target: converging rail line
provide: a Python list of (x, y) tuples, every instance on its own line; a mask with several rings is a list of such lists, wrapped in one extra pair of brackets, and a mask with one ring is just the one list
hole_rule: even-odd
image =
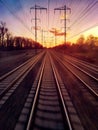
[[(84, 72), (85, 73), (93, 78), (97, 81), (98, 81), (98, 66), (93, 64), (91, 64), (87, 62), (85, 62), (81, 60), (75, 58), (71, 56), (65, 55), (63, 55), (63, 60), (67, 61), (68, 62), (77, 68), (81, 70), (80, 71)], [(62, 57), (62, 56), (59, 52), (59, 56)]]
[[(54, 63), (50, 63), (49, 56), (46, 56), (46, 59), (44, 64), (43, 65), (39, 80), (35, 96), (30, 115), (29, 121), (26, 130), (32, 130), (30, 129), (36, 130), (34, 129), (44, 130), (48, 130), (46, 129), (53, 130), (66, 130), (64, 129), (72, 130), (72, 126), (70, 124), (70, 120), (67, 119), (69, 119), (67, 113), (68, 112), (63, 110), (65, 110), (64, 105), (63, 98), (61, 97), (62, 93), (60, 93), (57, 77), (56, 79), (56, 73), (54, 78), (54, 70), (51, 69), (51, 66), (53, 69), (53, 66), (50, 65)], [(67, 114), (67, 118), (66, 117)]]
[[(15, 69), (18, 71), (13, 71), (13, 73), (8, 73), (10, 74), (4, 77), (6, 78), (3, 78), (1, 83), (0, 84), (1, 89), (0, 98), (0, 117), (4, 117), (2, 118), (0, 118), (0, 129), (6, 129), (13, 130), (17, 121), (17, 119), (19, 116), (25, 102), (27, 96), (30, 90), (32, 83), (33, 83), (40, 66), (45, 54), (45, 52), (42, 52), (44, 53), (38, 55), (31, 59), (24, 65), (20, 67), (18, 68), (20, 69)], [(6, 126), (5, 124), (6, 121)], [(9, 123), (12, 122), (11, 124)], [(13, 79), (14, 78), (16, 79)]]
[(42, 130), (67, 130), (76, 130), (81, 129), (79, 130), (84, 130), (84, 129), (79, 118), (77, 113), (75, 109), (67, 91), (57, 71), (56, 67), (53, 62), (52, 57), (48, 54), (46, 57), (45, 62), (43, 65), (38, 84), (35, 96), (33, 103), (32, 108), (26, 130), (37, 130), (35, 129)]
[[(98, 117), (98, 101), (97, 103), (98, 96), (94, 93), (96, 92), (95, 90), (91, 91), (93, 85), (96, 85), (96, 90), (98, 85), (94, 79), (93, 80), (92, 84), (88, 84), (89, 78), (89, 76), (82, 72), (76, 68), (71, 65), (73, 64), (69, 64), (64, 57), (64, 55), (60, 56), (59, 53), (51, 51), (50, 51), (54, 61), (55, 61), (55, 66), (57, 67), (59, 74), (62, 79), (64, 83), (64, 85), (68, 92), (72, 102), (74, 105), (75, 109), (79, 115), (81, 121), (85, 130), (90, 130), (88, 129), (94, 130), (92, 129), (96, 130), (98, 129), (98, 125), (97, 121)], [(89, 85), (90, 89), (86, 87), (88, 87), (87, 85)], [(96, 112), (96, 115), (93, 113)], [(72, 61), (69, 62), (73, 63)], [(74, 65), (76, 65), (75, 62)], [(78, 129), (80, 129), (79, 127)], [(86, 81), (86, 84), (85, 83)]]
[[(97, 79), (94, 75), (90, 74), (91, 71), (93, 71), (93, 73), (94, 73), (93, 69), (95, 68), (91, 69), (93, 70), (89, 69), (91, 67), (87, 67), (89, 65), (86, 65), (86, 68), (84, 70), (82, 65), (81, 67), (81, 63), (80, 65), (78, 61), (79, 66), (78, 67), (77, 62), (72, 62), (72, 58), (69, 59), (68, 57), (66, 58), (67, 57), (63, 57), (63, 60), (61, 56), (62, 55), (55, 54), (58, 56), (56, 56), (60, 63), (61, 63), (72, 73), (82, 82), (89, 91), (92, 95), (93, 93), (93, 97), (94, 95), (97, 100), (98, 98), (98, 86), (97, 88), (98, 84), (98, 77)], [(89, 71), (88, 73), (88, 68), (89, 70)], [(86, 70), (87, 68), (87, 72)]]
[[(26, 74), (30, 71), (40, 58), (43, 54), (43, 53), (40, 55), (38, 55), (32, 58), (31, 58), (27, 61), (13, 70), (4, 75), (0, 77), (0, 97), (1, 99), (3, 95), (16, 83), (17, 83), (17, 82), (20, 78), (25, 77)], [(19, 84), (21, 81), (20, 79), (20, 81)]]
[(76, 62), (81, 64), (82, 65), (87, 67), (91, 69), (96, 72), (98, 72), (98, 65), (92, 64), (88, 62), (81, 60), (72, 56), (66, 55), (64, 57), (69, 59), (75, 62), (76, 64)]
[[(73, 62), (72, 64), (66, 57), (65, 59), (56, 53), (51, 51), (46, 51), (36, 56), (9, 73), (2, 77), (0, 83), (0, 117), (3, 117), (2, 119), (0, 118), (0, 127), (2, 130), (4, 129), (13, 130), (67, 130), (85, 130), (83, 120), (81, 120), (81, 113), (79, 113), (78, 106), (75, 106), (75, 104), (72, 98), (71, 92), (74, 87), (69, 85), (67, 80), (66, 75), (68, 76), (67, 72), (65, 72), (64, 67), (67, 69), (68, 73), (72, 73), (77, 80), (79, 80), (78, 84), (82, 84), (85, 85), (77, 89), (78, 90), (84, 88), (84, 86), (88, 87), (88, 84), (90, 88), (85, 88), (86, 89), (85, 93), (89, 93), (90, 91), (90, 96), (94, 97), (92, 101), (97, 99), (97, 95), (95, 95), (96, 91), (95, 90), (91, 91), (92, 87), (79, 75), (86, 76), (84, 75), (88, 76), (86, 79), (90, 79), (89, 78), (89, 74), (84, 73), (78, 65)], [(94, 81), (95, 87), (97, 85), (94, 78), (93, 77), (92, 86)], [(80, 110), (80, 112), (82, 108), (79, 105)], [(65, 77), (62, 77), (63, 73)], [(60, 73), (58, 69), (60, 69)], [(69, 88), (71, 88), (70, 92)], [(78, 86), (77, 84), (74, 85)], [(59, 74), (62, 73), (62, 75)], [(80, 75), (77, 74), (80, 73)], [(91, 75), (90, 78), (92, 78)], [(78, 91), (77, 92), (74, 93), (78, 93)], [(70, 80), (70, 75), (69, 78)]]
[[(85, 63), (85, 65), (81, 60), (81, 62), (77, 60), (75, 60), (71, 57), (67, 56), (65, 56), (65, 59), (73, 65), (74, 66), (79, 69), (81, 69), (79, 70), (85, 73), (97, 81), (98, 81), (98, 69), (96, 65), (96, 67), (92, 66), (89, 65)], [(72, 62), (70, 62), (70, 61), (71, 61)]]

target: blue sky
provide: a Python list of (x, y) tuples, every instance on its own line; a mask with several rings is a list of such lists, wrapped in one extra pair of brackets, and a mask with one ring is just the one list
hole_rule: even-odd
[[(82, 34), (86, 36), (90, 34), (93, 34), (97, 36), (98, 32), (98, 4), (97, 0), (0, 0), (0, 21), (2, 21), (6, 22), (6, 26), (9, 28), (10, 32), (14, 35), (18, 35), (26, 37), (33, 38), (34, 40), (34, 35), (35, 29), (34, 31), (35, 22), (34, 20), (30, 21), (32, 20), (30, 19), (34, 19), (35, 14), (33, 9), (31, 13), (30, 12), (30, 7), (34, 7), (35, 5), (36, 4), (42, 7), (49, 8), (48, 12), (46, 14), (46, 11), (42, 11), (42, 13), (41, 14), (39, 10), (37, 13), (37, 18), (41, 20), (37, 20), (37, 24), (40, 29), (40, 30), (36, 31), (38, 32), (38, 41), (42, 42), (41, 41), (41, 30), (44, 30), (44, 42), (46, 45), (47, 47), (47, 42), (52, 42), (52, 45), (54, 45), (54, 37), (53, 33), (50, 33), (49, 29), (50, 31), (53, 27), (54, 28), (60, 32), (63, 32), (64, 30), (64, 19), (64, 14), (62, 10), (60, 14), (59, 10), (54, 13), (54, 8), (61, 7), (65, 5), (71, 8), (71, 15), (67, 10), (67, 19), (70, 19), (66, 21), (67, 25), (67, 27), (70, 27), (70, 29), (67, 29), (67, 39), (70, 41), (75, 40)], [(62, 42), (63, 42), (64, 39), (63, 36), (58, 36), (57, 38), (58, 44)], [(49, 22), (48, 19), (48, 15), (49, 17)], [(48, 14), (49, 12), (49, 16)]]

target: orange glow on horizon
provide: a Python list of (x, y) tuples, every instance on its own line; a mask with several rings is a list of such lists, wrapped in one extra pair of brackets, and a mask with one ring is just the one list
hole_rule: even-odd
[[(26, 5), (25, 4), (23, 9), (24, 9), (26, 13), (26, 17), (24, 18), (22, 10), (18, 10), (15, 14), (16, 17), (17, 15), (19, 19), (18, 19), (11, 14), (10, 16), (9, 14), (5, 17), (4, 21), (6, 22), (7, 20), (7, 26), (12, 35), (16, 36), (20, 36), (29, 38), (35, 40), (35, 30), (36, 28), (37, 32), (37, 42), (41, 43), (44, 47), (52, 47), (64, 43), (64, 34), (65, 36), (64, 29), (64, 15), (65, 15), (63, 11), (60, 12), (56, 10), (54, 14), (54, 8), (56, 8), (64, 6), (64, 3), (58, 2), (57, 6), (55, 2), (50, 1), (49, 19), (46, 11), (42, 11), (41, 14), (39, 10), (37, 13), (37, 19), (38, 17), (37, 23), (37, 27), (35, 28), (35, 24), (34, 17), (35, 16), (34, 9), (31, 14), (29, 13), (28, 9), (30, 9), (31, 4)], [(69, 14), (66, 13), (66, 18), (69, 20), (66, 20), (66, 28), (67, 30), (66, 40), (72, 43), (76, 43), (77, 39), (82, 35), (86, 38), (90, 35), (98, 36), (98, 26), (92, 28), (87, 31), (83, 32), (81, 31), (87, 29), (88, 27), (92, 25), (92, 26), (95, 25), (96, 21), (98, 21), (98, 19), (97, 15), (94, 15), (97, 11), (97, 7), (94, 13), (92, 11), (92, 15), (90, 16), (89, 14), (87, 18), (82, 20), (80, 17), (81, 22), (80, 20), (79, 22), (78, 13), (80, 10), (81, 9), (86, 6), (87, 3), (85, 1), (81, 1), (81, 3), (79, 6), (78, 4), (77, 0), (71, 8), (72, 12), (71, 14), (67, 13)], [(78, 11), (77, 13), (76, 11), (76, 7), (80, 6), (78, 7), (81, 7), (77, 9)], [(41, 4), (40, 0), (38, 3), (39, 6), (39, 2)], [(33, 4), (34, 7), (35, 3), (35, 1)], [(42, 35), (42, 30), (44, 31)], [(18, 20), (21, 19), (21, 22)], [(93, 17), (92, 19), (91, 21), (91, 17)], [(31, 19), (33, 19), (32, 21), (31, 23)], [(70, 29), (67, 28), (68, 27), (70, 27)], [(70, 25), (72, 24), (73, 26)], [(43, 34), (43, 39), (42, 37)], [(42, 4), (41, 6), (43, 6)], [(75, 23), (77, 22), (77, 24)], [(45, 5), (45, 2), (44, 3)], [(75, 21), (76, 19), (76, 22)], [(81, 32), (83, 33), (80, 33)]]
[(79, 33), (81, 34), (74, 36), (73, 34), (73, 38), (69, 38), (68, 41), (70, 41), (72, 43), (76, 43), (76, 42), (81, 35), (82, 35), (86, 38), (90, 35), (92, 35), (96, 37), (98, 37), (98, 26), (94, 27), (82, 33)]
[[(48, 47), (53, 47), (57, 45), (63, 44), (64, 42), (64, 35), (62, 31), (58, 29), (56, 30), (57, 29), (55, 28), (51, 28), (53, 29), (48, 31), (50, 32), (47, 32), (46, 37), (49, 37), (45, 39), (44, 40), (42, 43), (41, 33), (42, 32), (38, 31), (38, 42), (40, 43), (45, 47), (50, 48)], [(69, 41), (67, 42), (74, 43), (75, 44), (78, 38), (82, 35), (86, 38), (90, 35), (92, 35), (96, 37), (98, 37), (98, 26), (97, 26), (93, 28), (88, 30), (89, 31), (86, 31), (72, 38), (66, 40)], [(24, 32), (21, 34), (22, 37), (26, 37), (34, 40), (34, 36), (33, 38), (31, 33), (31, 36), (29, 32)], [(67, 38), (71, 36), (69, 35), (68, 33)], [(55, 29), (56, 31), (56, 35), (55, 33)], [(20, 36), (20, 35), (16, 35), (16, 36)], [(56, 43), (55, 41), (56, 39)]]

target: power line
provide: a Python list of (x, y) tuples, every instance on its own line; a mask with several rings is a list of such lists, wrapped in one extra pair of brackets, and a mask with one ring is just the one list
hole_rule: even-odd
[[(75, 19), (77, 20), (73, 20), (75, 21), (70, 25), (72, 26), (76, 24), (80, 21), (81, 21), (81, 18), (83, 20), (86, 16), (89, 11), (98, 3), (98, 1), (96, 1), (91, 3), (90, 3), (86, 6), (84, 10), (82, 10), (81, 14)], [(83, 19), (83, 17), (84, 17), (84, 18)]]
[(11, 8), (8, 7), (8, 6), (4, 1), (0, 0), (0, 1), (8, 10), (20, 23), (32, 34), (34, 35), (28, 27), (24, 22), (22, 19), (21, 19), (16, 15), (14, 13), (11, 9)]
[(89, 27), (76, 34), (68, 38), (69, 39), (71, 39), (81, 34), (82, 33), (91, 29), (98, 26), (98, 23), (96, 23), (96, 24)]
[(65, 5), (64, 6), (59, 8), (55, 8), (54, 11), (57, 10), (62, 11), (63, 9), (64, 13), (64, 23), (65, 33), (64, 37), (65, 39), (64, 40), (66, 44), (66, 19), (67, 21), (66, 17), (66, 13), (68, 9), (71, 13), (71, 9)]
[(35, 18), (32, 20), (35, 20), (35, 40), (37, 43), (37, 19), (38, 21), (37, 14), (37, 10), (41, 10), (39, 11), (43, 10), (47, 10), (47, 8), (41, 7), (35, 4), (35, 6), (30, 8), (30, 12), (33, 8), (35, 11)]

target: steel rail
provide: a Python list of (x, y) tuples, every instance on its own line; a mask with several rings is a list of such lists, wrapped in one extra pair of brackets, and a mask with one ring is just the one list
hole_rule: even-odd
[[(30, 130), (32, 119), (33, 118), (36, 105), (37, 99), (38, 99), (38, 95), (40, 90), (40, 87), (42, 79), (44, 69), (45, 63), (45, 61), (44, 61), (41, 72), (39, 79), (37, 88), (33, 103), (32, 108), (31, 110), (29, 119), (26, 130)], [(61, 90), (60, 91), (60, 87), (57, 76), (56, 77), (56, 72), (55, 72), (53, 64), (51, 63), (52, 64), (52, 68), (54, 76), (56, 82), (57, 88), (58, 89), (61, 100), (63, 106), (64, 112), (67, 114), (65, 114), (68, 121), (69, 130), (72, 130), (72, 128), (68, 114), (64, 101)]]
[[(33, 57), (31, 58), (25, 62), (14, 69), (0, 77), (0, 81), (4, 80), (4, 79), (13, 73), (18, 70), (22, 67), (24, 66), (34, 59), (36, 59), (36, 57)], [(37, 56), (38, 56), (38, 55), (37, 54)]]
[[(88, 67), (88, 70), (90, 68), (90, 71), (92, 71), (93, 73), (95, 73), (95, 74), (97, 73), (98, 74), (98, 69), (96, 68), (95, 67), (98, 67), (98, 66), (95, 66), (95, 67), (90, 66), (90, 64), (88, 62), (84, 62), (84, 61), (78, 59), (76, 59), (74, 57), (71, 57), (72, 56), (64, 55), (64, 57), (68, 61), (69, 60), (70, 61), (71, 60), (71, 63), (73, 60), (74, 62), (80, 63), (80, 66), (81, 64), (84, 65), (85, 67)], [(97, 80), (98, 81), (98, 79), (89, 73), (87, 74), (91, 75), (94, 78), (95, 78), (95, 80)], [(59, 55), (61, 57), (63, 56), (61, 54)], [(87, 65), (88, 63), (89, 65)], [(97, 72), (95, 73), (95, 71)], [(77, 67), (79, 67), (77, 66)], [(91, 69), (93, 69), (91, 70)], [(56, 53), (57, 54), (57, 53)], [(83, 62), (84, 62), (84, 63)], [(92, 65), (92, 64), (91, 64)]]
[[(39, 59), (40, 57), (39, 56), (37, 57), (34, 59), (33, 58), (33, 62), (29, 67), (28, 65), (28, 69), (27, 67), (23, 72), (18, 75), (18, 77), (17, 77), (4, 89), (0, 94), (0, 99), (4, 96), (15, 83), (23, 76), (24, 76), (25, 73), (29, 73), (31, 69), (32, 69)], [(41, 54), (41, 56), (42, 56), (42, 55)]]
[(98, 81), (98, 78), (95, 77), (89, 73), (80, 68), (76, 65), (72, 63), (71, 63), (68, 59), (64, 60), (76, 68), (90, 77), (97, 81)]
[[(98, 66), (97, 65), (91, 64), (87, 62), (80, 60), (71, 56), (66, 55), (63, 57), (67, 58), (65, 57), (69, 58), (67, 57), (72, 58), (70, 59), (81, 64), (87, 67), (92, 69), (93, 70), (98, 72), (98, 68), (97, 70)], [(96, 67), (96, 68), (95, 69), (95, 67)]]
[(98, 79), (89, 73), (80, 68), (76, 65), (67, 60), (65, 61), (67, 62), (76, 68), (90, 77), (97, 81), (98, 81)]
[(50, 57), (52, 68), (54, 75), (57, 86), (57, 90), (58, 89), (61, 100), (63, 106), (64, 112), (66, 116), (68, 125), (69, 126), (69, 130), (73, 130), (72, 126), (68, 113), (64, 100), (60, 87), (59, 81), (58, 80), (57, 73), (55, 67), (51, 58)]
[(62, 63), (74, 76), (75, 74), (75, 78), (76, 76), (78, 80), (79, 79), (89, 90), (95, 97), (96, 98), (98, 99), (98, 95), (88, 84), (84, 81), (76, 74), (75, 73), (75, 72), (71, 70), (73, 69), (71, 69), (62, 62), (62, 60), (57, 57), (61, 64)]
[(33, 117), (36, 104), (39, 92), (41, 83), (44, 70), (45, 62), (45, 58), (41, 69), (41, 70), (39, 79), (36, 92), (35, 95), (33, 103), (31, 110), (29, 119), (27, 125), (26, 130), (30, 130), (32, 120), (32, 116)]

